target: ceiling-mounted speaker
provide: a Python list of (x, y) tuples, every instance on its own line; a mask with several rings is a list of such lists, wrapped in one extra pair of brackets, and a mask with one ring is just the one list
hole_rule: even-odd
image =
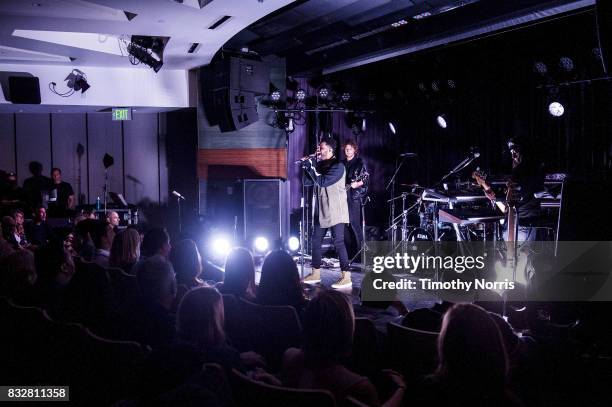
[(9, 93), (10, 101), (15, 104), (40, 104), (41, 102), (40, 86), (38, 77), (30, 76), (9, 76), (8, 80), (9, 86)]

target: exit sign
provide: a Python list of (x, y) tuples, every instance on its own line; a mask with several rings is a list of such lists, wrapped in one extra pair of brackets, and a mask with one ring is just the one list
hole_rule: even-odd
[(114, 121), (118, 121), (131, 120), (132, 118), (132, 113), (131, 108), (112, 108), (112, 120)]

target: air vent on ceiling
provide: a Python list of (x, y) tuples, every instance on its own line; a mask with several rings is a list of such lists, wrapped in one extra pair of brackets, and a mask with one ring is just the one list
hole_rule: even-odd
[(217, 20), (217, 21), (207, 28), (213, 30), (217, 28), (224, 23), (230, 19), (232, 17), (226, 15)]
[(191, 54), (196, 52), (199, 48), (200, 47), (200, 43), (195, 42), (197, 43), (192, 43), (187, 52)]

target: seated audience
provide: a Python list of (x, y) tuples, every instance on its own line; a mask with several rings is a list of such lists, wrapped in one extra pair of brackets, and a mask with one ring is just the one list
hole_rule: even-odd
[(93, 240), (94, 230), (99, 223), (96, 219), (85, 219), (77, 223), (71, 237), (71, 246), (81, 259), (85, 261), (92, 261), (95, 256), (96, 250)]
[(105, 219), (107, 223), (111, 225), (113, 228), (117, 228), (119, 226), (120, 222), (120, 218), (117, 212), (113, 211), (109, 211), (106, 215)]
[(36, 253), (36, 267), (38, 274), (38, 278), (35, 286), (39, 305), (46, 310), (51, 317), (58, 317), (63, 305), (63, 297), (70, 281), (75, 272), (75, 264), (73, 258), (68, 249), (59, 241), (54, 241), (49, 244), (39, 249)]
[(155, 348), (170, 343), (174, 338), (175, 327), (174, 316), (170, 311), (176, 295), (176, 285), (175, 274), (171, 263), (161, 256), (157, 255), (139, 261), (134, 267), (136, 277), (143, 303), (140, 312), (137, 330), (138, 340)]
[(96, 250), (93, 261), (100, 266), (105, 268), (109, 268), (109, 262), (110, 252), (115, 234), (112, 226), (102, 221), (96, 221), (94, 226), (92, 239)]
[(262, 266), (260, 282), (257, 292), (257, 303), (264, 305), (288, 305), (293, 306), (300, 315), (307, 303), (302, 287), (296, 263), (291, 256), (286, 251), (280, 250), (275, 250), (267, 255)]
[(16, 238), (17, 232), (17, 225), (14, 218), (10, 216), (4, 216), (1, 222), (2, 232), (2, 236), (4, 239), (10, 246), (14, 251), (20, 248), (19, 242), (17, 236)]
[(141, 256), (145, 258), (158, 255), (168, 258), (172, 247), (170, 243), (170, 238), (165, 228), (153, 228), (145, 233), (141, 246)]
[(186, 239), (178, 242), (173, 246), (170, 255), (170, 261), (172, 262), (176, 275), (177, 284), (184, 285), (189, 289), (203, 285), (203, 281), (199, 278), (202, 271), (202, 260), (196, 244), (193, 240)]
[(245, 248), (239, 247), (232, 250), (227, 257), (225, 265), (224, 280), (216, 286), (222, 294), (232, 294), (238, 298), (242, 298), (248, 301), (254, 302), (256, 298), (255, 269), (253, 257), (250, 251)]
[(47, 216), (45, 207), (37, 207), (34, 218), (32, 222), (26, 229), (27, 233), (30, 243), (38, 247), (42, 247), (49, 243), (54, 237), (53, 231), (46, 221)]
[[(378, 392), (368, 378), (354, 373), (343, 365), (342, 361), (350, 355), (353, 342), (355, 323), (353, 311), (349, 298), (340, 292), (324, 290), (318, 293), (308, 304), (303, 317), (303, 344), (301, 349), (290, 348), (286, 351), (283, 363), (283, 383), (288, 386), (306, 389), (324, 389), (333, 393), (339, 405), (348, 397), (352, 397), (369, 406), (380, 405)], [(402, 377), (398, 373), (388, 372), (394, 386), (392, 395), (383, 406), (400, 406), (403, 397), (405, 385)]]
[(0, 202), (4, 204), (20, 204), (24, 202), (27, 198), (24, 193), (23, 189), (18, 186), (16, 174), (11, 172), (7, 173), (0, 171)]
[(415, 395), (420, 405), (477, 406), (516, 406), (521, 404), (507, 389), (508, 360), (504, 343), (497, 325), (489, 313), (480, 307), (472, 304), (456, 304), (447, 311), (444, 317), (438, 341), (438, 356), (439, 362), (436, 372), (425, 379), (423, 384), (414, 386)]
[(26, 236), (24, 225), (25, 218), (22, 209), (16, 209), (11, 212), (11, 215), (15, 221), (16, 225), (16, 230), (15, 237), (19, 245), (20, 246), (26, 248), (30, 245)]
[(130, 275), (133, 266), (137, 263), (140, 257), (140, 235), (135, 229), (126, 229), (116, 234), (114, 237), (110, 252), (109, 261), (109, 266), (119, 268)]
[(0, 295), (6, 295), (19, 305), (31, 306), (35, 304), (33, 287), (37, 279), (37, 275), (33, 253), (28, 250), (16, 250), (5, 259), (3, 267), (4, 270), (0, 273)]
[(439, 332), (441, 327), (443, 315), (452, 305), (452, 303), (444, 301), (441, 303), (436, 303), (430, 308), (418, 308), (406, 314), (402, 321), (402, 325), (410, 328), (415, 329), (433, 332)]

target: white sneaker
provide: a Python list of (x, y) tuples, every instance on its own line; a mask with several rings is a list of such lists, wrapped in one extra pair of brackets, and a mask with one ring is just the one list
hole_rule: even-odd
[(330, 286), (334, 289), (342, 289), (351, 287), (352, 289), (351, 273), (349, 272), (342, 271), (342, 274), (340, 279)]

